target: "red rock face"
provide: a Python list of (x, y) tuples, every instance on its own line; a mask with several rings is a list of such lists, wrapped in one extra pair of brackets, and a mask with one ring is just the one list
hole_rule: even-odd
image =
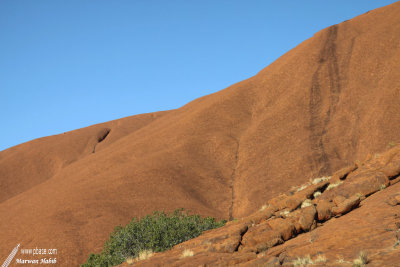
[[(400, 184), (390, 185), (379, 190), (366, 191), (368, 195), (356, 194), (346, 198), (348, 191), (339, 188), (346, 188), (350, 185), (358, 184), (362, 185), (373, 177), (379, 177), (383, 174), (378, 170), (394, 164), (400, 154), (400, 145), (380, 156), (382, 160), (375, 162), (370, 160), (360, 164), (357, 170), (347, 168), (348, 172), (341, 177), (342, 185), (335, 187), (326, 186), (321, 189), (322, 184), (335, 184), (336, 180), (320, 181), (315, 184), (310, 182), (307, 187), (301, 186), (298, 190), (292, 191), (273, 200), (269, 207), (254, 214), (229, 223), (225, 226), (215, 230), (211, 230), (199, 237), (178, 245), (172, 249), (163, 253), (159, 253), (146, 260), (136, 262), (134, 266), (292, 266), (306, 266), (304, 259), (317, 266), (351, 266), (361, 251), (367, 252), (367, 261), (369, 266), (398, 266), (400, 255)], [(299, 199), (303, 197), (302, 205), (291, 211), (282, 203), (288, 203), (287, 199)], [(320, 195), (307, 200), (309, 192), (318, 188), (322, 191)], [(182, 257), (184, 249), (194, 252), (190, 259)], [(400, 176), (400, 171), (392, 177)], [(121, 266), (130, 266), (125, 263)], [(254, 218), (259, 218), (256, 223)], [(361, 191), (365, 188), (360, 186)], [(359, 175), (365, 173), (369, 175)]]
[[(255, 256), (253, 248), (240, 254), (234, 252), (243, 233), (230, 236), (229, 242), (216, 243), (210, 252), (202, 258), (205, 263), (215, 255), (224, 263), (226, 258), (237, 264), (248, 261), (262, 253), (269, 257), (278, 250), (296, 242), (308, 242), (304, 236), (326, 229), (318, 235), (328, 239), (335, 231), (327, 226), (340, 221), (338, 233), (347, 236), (346, 229), (352, 224), (360, 224), (353, 213), (369, 218), (367, 209), (377, 207), (371, 199), (380, 200), (376, 197), (397, 187), (400, 156), (395, 152), (379, 156), (391, 142), (399, 142), (400, 122), (400, 97), (399, 82), (400, 4), (396, 3), (320, 31), (253, 77), (211, 95), (200, 98), (176, 110), (135, 116), (97, 125), (55, 136), (38, 139), (0, 152), (0, 236), (0, 259), (6, 258), (10, 250), (19, 243), (26, 248), (58, 248), (60, 266), (73, 266), (84, 262), (90, 252), (98, 252), (116, 225), (128, 223), (133, 217), (148, 214), (155, 210), (171, 210), (183, 207), (194, 213), (228, 219), (248, 217), (251, 224), (260, 224), (277, 212), (293, 212), (291, 223), (273, 233), (270, 241), (255, 248), (260, 253)], [(297, 192), (290, 191), (291, 187), (303, 184), (310, 179), (332, 174), (345, 166), (350, 166), (332, 177), (332, 181), (344, 183), (327, 191), (327, 182)], [(306, 212), (301, 209), (304, 199), (309, 198), (319, 191), (324, 191), (320, 198), (335, 204), (336, 209), (321, 205), (314, 198)], [(378, 220), (373, 219), (361, 228), (383, 247), (390, 245), (377, 238), (377, 230), (368, 231)], [(354, 257), (354, 244), (336, 237), (350, 252), (343, 253), (343, 257)], [(319, 228), (319, 221), (311, 222), (312, 212), (321, 220), (328, 220), (331, 216), (347, 214), (337, 219), (330, 219)], [(370, 214), (383, 216), (396, 209), (397, 205)], [(361, 196), (361, 208), (354, 209), (357, 203), (352, 196), (365, 193), (366, 201)], [(255, 213), (265, 202), (274, 207), (265, 211), (269, 214)], [(371, 156), (364, 167), (357, 160), (364, 160), (370, 152)], [(279, 246), (293, 232), (300, 234)], [(378, 229), (386, 239), (394, 235)], [(291, 251), (299, 255), (306, 251), (298, 248)], [(319, 248), (331, 251), (331, 247), (320, 244)], [(256, 237), (249, 243), (260, 244)], [(310, 246), (302, 246), (312, 251)]]

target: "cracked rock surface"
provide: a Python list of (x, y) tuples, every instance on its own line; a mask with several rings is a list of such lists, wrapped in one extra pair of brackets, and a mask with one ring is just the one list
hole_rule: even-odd
[[(297, 259), (308, 256), (314, 265), (327, 266), (350, 266), (361, 250), (368, 253), (369, 266), (397, 266), (400, 261), (399, 235), (400, 229), (400, 183), (392, 183), (400, 174), (400, 169), (393, 170), (393, 166), (400, 164), (400, 145), (376, 157), (369, 159), (355, 167), (352, 165), (337, 171), (330, 177), (314, 180), (268, 201), (268, 205), (256, 213), (238, 220), (228, 222), (224, 227), (208, 231), (199, 237), (176, 246), (168, 252), (159, 253), (147, 260), (137, 262), (134, 266), (261, 266), (294, 266)], [(186, 258), (181, 257), (184, 249), (193, 251), (193, 256)], [(391, 169), (389, 178), (382, 170)], [(126, 262), (123, 266), (129, 266)]]

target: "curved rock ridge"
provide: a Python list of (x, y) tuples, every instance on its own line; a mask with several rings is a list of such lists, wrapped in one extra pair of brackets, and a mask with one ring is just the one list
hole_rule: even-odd
[[(399, 145), (382, 154), (371, 157), (362, 163), (357, 162), (339, 170), (331, 176), (318, 178), (272, 199), (257, 212), (249, 216), (228, 222), (224, 227), (208, 231), (196, 238), (185, 242), (164, 253), (158, 253), (146, 260), (134, 262), (134, 266), (300, 266), (299, 262), (308, 260), (308, 264), (304, 263), (301, 265), (336, 266), (352, 266), (352, 255), (356, 259), (359, 251), (365, 251), (368, 255), (368, 266), (398, 266), (400, 256), (400, 183), (400, 149)], [(360, 214), (377, 212), (374, 208), (377, 204), (382, 206), (376, 219), (380, 224), (369, 225)], [(376, 235), (376, 229), (367, 229), (373, 227), (391, 237), (389, 242)], [(323, 239), (327, 227), (334, 228), (336, 233), (328, 232), (330, 239)], [(356, 217), (359, 231), (354, 231), (354, 218)], [(307, 255), (297, 255), (297, 250), (307, 251)], [(348, 239), (346, 243), (337, 244), (340, 238)], [(340, 232), (348, 232), (344, 236), (336, 237)], [(185, 256), (185, 251), (191, 251), (190, 256)], [(347, 249), (343, 255), (341, 245)], [(320, 242), (325, 242), (324, 247), (319, 247)], [(127, 262), (120, 266), (131, 266)], [(357, 212), (357, 216), (349, 217)], [(313, 247), (308, 250), (303, 247)], [(388, 244), (381, 246), (382, 242)], [(377, 237), (381, 242), (376, 242)]]
[[(252, 77), (213, 94), (199, 98), (178, 109), (133, 116), (31, 141), (0, 152), (0, 259), (5, 259), (18, 243), (22, 248), (58, 248), (57, 264), (61, 266), (75, 266), (85, 261), (90, 253), (98, 253), (116, 225), (126, 225), (132, 218), (145, 216), (156, 210), (169, 212), (182, 207), (191, 213), (223, 219), (245, 218), (269, 203), (264, 212), (272, 212), (271, 208), (290, 214), (290, 218), (278, 217), (275, 210), (270, 221), (259, 227), (265, 235), (271, 235), (271, 248), (286, 246), (306, 235), (307, 228), (319, 230), (318, 223), (331, 224), (332, 219), (338, 222), (363, 208), (358, 208), (342, 217), (334, 218), (357, 206), (357, 193), (368, 197), (359, 206), (382, 193), (371, 193), (384, 185), (393, 188), (389, 183), (397, 169), (397, 165), (388, 165), (378, 173), (358, 173), (369, 183), (361, 183), (352, 166), (327, 180), (290, 195), (292, 186), (307, 183), (311, 177), (325, 177), (359, 159), (365, 159), (369, 152), (373, 161), (376, 152), (385, 150), (387, 146), (400, 142), (400, 89), (400, 1), (320, 31), (284, 55)], [(255, 256), (254, 248), (260, 241), (255, 227), (245, 235), (236, 255)], [(330, 196), (336, 189), (331, 185), (337, 180), (343, 195), (332, 200)], [(320, 186), (322, 204), (316, 205), (313, 189)], [(282, 229), (275, 230), (283, 221), (286, 226), (284, 235), (277, 237)], [(241, 234), (230, 237), (234, 248)], [(315, 222), (310, 219), (314, 213), (320, 218)], [(303, 204), (305, 196), (311, 199)]]

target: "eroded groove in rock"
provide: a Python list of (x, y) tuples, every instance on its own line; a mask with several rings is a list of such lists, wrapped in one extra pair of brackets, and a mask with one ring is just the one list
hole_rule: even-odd
[(235, 179), (236, 171), (239, 159), (240, 140), (239, 140), (236, 138), (232, 137), (232, 138), (236, 143), (235, 161), (231, 176), (231, 204), (229, 210), (229, 220), (232, 221), (233, 219), (233, 211), (235, 199)]
[(107, 129), (109, 128), (103, 130), (105, 131), (101, 134), (100, 135), (98, 139), (98, 143), (102, 142), (109, 134), (111, 130), (112, 129)]
[(97, 142), (94, 146), (92, 152), (93, 153), (95, 153), (96, 147), (97, 145), (106, 139), (106, 138), (109, 134), (111, 130), (112, 129), (107, 128), (103, 129), (100, 133), (99, 131), (97, 138)]
[[(312, 83), (310, 89), (310, 98), (309, 105), (310, 117), (309, 126), (311, 132), (309, 138), (311, 146), (314, 151), (310, 162), (312, 162), (311, 169), (318, 176), (325, 175), (331, 172), (331, 167), (324, 143), (324, 139), (326, 142), (326, 128), (329, 123), (338, 103), (341, 89), (339, 70), (336, 53), (336, 40), (339, 26), (335, 25), (329, 28), (326, 40), (320, 52), (319, 60), (319, 64), (315, 72), (312, 77)], [(320, 80), (320, 74), (323, 67), (328, 67), (329, 87), (329, 94), (324, 94), (321, 92), (322, 86)], [(323, 95), (329, 95), (329, 106), (327, 112), (324, 114), (322, 110), (323, 100)]]

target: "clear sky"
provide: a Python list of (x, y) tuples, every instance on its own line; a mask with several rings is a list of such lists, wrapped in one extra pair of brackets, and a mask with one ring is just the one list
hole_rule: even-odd
[(291, 0), (281, 1), (186, 0), (0, 0), (0, 121), (2, 128), (0, 132), (0, 150), (40, 137), (56, 134), (102, 122), (137, 114), (177, 108), (196, 98), (218, 91), (232, 84), (252, 76), (286, 52), (322, 29), (374, 9), (397, 1), (377, 0), (309, 0), (305, 1)]

